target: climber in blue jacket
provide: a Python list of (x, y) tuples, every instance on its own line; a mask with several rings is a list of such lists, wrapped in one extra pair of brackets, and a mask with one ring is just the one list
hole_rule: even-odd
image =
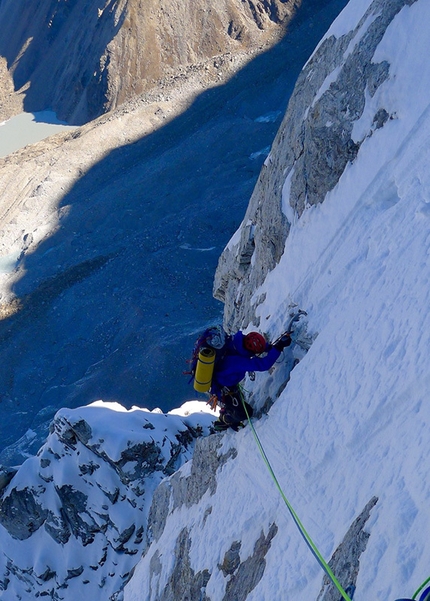
[[(244, 378), (247, 372), (266, 371), (270, 369), (279, 357), (283, 349), (291, 344), (291, 337), (288, 332), (273, 345), (269, 344), (259, 332), (251, 332), (245, 335), (240, 331), (228, 338), (222, 351), (222, 355), (215, 368), (210, 391), (212, 395), (211, 400), (219, 403), (221, 407), (219, 418), (214, 424), (214, 430), (223, 430), (230, 427), (236, 430), (240, 427), (242, 420), (252, 416), (253, 411), (250, 405), (243, 400), (239, 384)], [(246, 412), (242, 403), (246, 406)]]

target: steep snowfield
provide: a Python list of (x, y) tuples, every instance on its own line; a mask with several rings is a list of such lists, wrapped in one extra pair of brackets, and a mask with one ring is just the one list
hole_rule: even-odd
[[(322, 205), (307, 209), (292, 227), (281, 261), (254, 296), (268, 295), (258, 310), (262, 327), (275, 336), (287, 323), (287, 308), (293, 301), (309, 313), (309, 330), (318, 335), (307, 355), (292, 372), (291, 380), (266, 417), (255, 422), (255, 428), (285, 494), (325, 559), (329, 559), (351, 524), (372, 497), (379, 498), (365, 529), (370, 535), (366, 550), (361, 554), (355, 601), (389, 601), (410, 596), (430, 574), (430, 523), (428, 517), (430, 494), (428, 430), (430, 419), (430, 402), (428, 398), (430, 341), (430, 64), (428, 60), (430, 2), (420, 0), (400, 10), (383, 39), (373, 60), (389, 60), (390, 75), (373, 97), (369, 95), (365, 110), (353, 133), (362, 148)], [(145, 555), (125, 591), (125, 601), (164, 599), (163, 590), (173, 567), (176, 541), (184, 528), (190, 529), (190, 565), (195, 573), (206, 569), (212, 573), (203, 592), (213, 601), (232, 598), (230, 584), (233, 578), (217, 569), (234, 541), (241, 541), (240, 561), (252, 556), (261, 533), (267, 537), (274, 522), (278, 530), (269, 543), (264, 573), (246, 597), (238, 592), (235, 598), (250, 601), (307, 601), (317, 598), (324, 574), (300, 536), (256, 446), (250, 427), (239, 433), (224, 433), (222, 452), (235, 447), (238, 455), (218, 473), (216, 491), (191, 509), (182, 507), (173, 512), (162, 534)], [(327, 34), (338, 36), (354, 27), (370, 4), (370, 0), (352, 0)], [(379, 130), (371, 122), (379, 106), (387, 109), (391, 119)], [(271, 384), (281, 381), (282, 365), (278, 365)], [(158, 570), (152, 565), (158, 548)]]

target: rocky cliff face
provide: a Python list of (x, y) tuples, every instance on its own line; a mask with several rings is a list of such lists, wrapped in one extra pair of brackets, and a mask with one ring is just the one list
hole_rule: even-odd
[[(26, 111), (32, 112), (49, 108), (55, 110), (58, 116), (72, 124), (82, 124), (121, 104), (134, 96), (160, 87), (161, 82), (194, 70), (202, 71), (209, 87), (234, 70), (235, 65), (231, 55), (251, 55), (259, 48), (276, 40), (301, 0), (223, 0), (214, 4), (196, 1), (124, 0), (81, 0), (77, 2), (44, 0), (30, 3), (12, 0), (2, 0), (0, 7), (0, 26), (3, 33), (0, 43), (0, 55), (5, 57), (15, 90), (22, 100)], [(18, 105), (10, 102), (10, 90), (2, 90), (3, 97), (9, 100), (3, 107), (3, 118), (9, 116), (6, 111), (17, 111)]]
[[(193, 445), (195, 431), (177, 426), (176, 433), (153, 442), (145, 435), (153, 433), (152, 426), (141, 422), (136, 440), (131, 440), (129, 423), (124, 446), (113, 445), (123, 436), (107, 440), (113, 424), (103, 431), (80, 411), (62, 411), (55, 420), (50, 438), (37, 457), (26, 462), (16, 475), (5, 473), (0, 522), (7, 536), (8, 554), (4, 559), (2, 587), (15, 599), (36, 590), (45, 596), (72, 592), (76, 582), (85, 589), (115, 595), (129, 577), (138, 551), (145, 551), (142, 563), (135, 570), (144, 572), (146, 591), (130, 582), (125, 599), (162, 601), (222, 599), (228, 601), (247, 598), (265, 577), (271, 553), (279, 538), (277, 499), (269, 503), (260, 489), (255, 493), (254, 470), (249, 458), (255, 458), (254, 442), (248, 432), (211, 436), (198, 441), (193, 459), (157, 487), (151, 508), (139, 503), (154, 492), (144, 479), (151, 471), (157, 481), (179, 467)], [(290, 225), (300, 219), (307, 205), (322, 203), (347, 165), (356, 157), (363, 139), (352, 134), (353, 125), (362, 113), (364, 95), (371, 95), (391, 76), (388, 62), (372, 60), (378, 42), (398, 12), (411, 2), (374, 0), (353, 30), (327, 37), (307, 65), (266, 163), (243, 224), (222, 257), (216, 283), (217, 296), (226, 302), (226, 325), (233, 326), (257, 321), (254, 314), (259, 298), (251, 298), (282, 253)], [(76, 243), (75, 228), (61, 232), (58, 248), (42, 246), (48, 261), (24, 285), (23, 308), (6, 302), (4, 307), (16, 316), (1, 330), (4, 341), (26, 321), (46, 316), (46, 303), (57, 311), (56, 299), (72, 287), (106, 269), (115, 258), (100, 250), (83, 259), (87, 235), (97, 228), (100, 217), (106, 220), (116, 238), (120, 257), (122, 239), (101, 195), (96, 212), (86, 214), (80, 247)], [(371, 499), (353, 524), (345, 540), (345, 547), (333, 559), (353, 581), (357, 574), (358, 559), (369, 537), (363, 529), (377, 499)], [(19, 206), (29, 209), (50, 191), (61, 196), (63, 171), (44, 179), (42, 188), (30, 181), (31, 195), (21, 197)], [(338, 460), (331, 444), (322, 458), (319, 445), (312, 450), (319, 457), (305, 460), (307, 481), (315, 480), (328, 465)], [(59, 137), (27, 155), (35, 166), (59, 159), (52, 150)], [(396, 116), (380, 105), (363, 136), (370, 136)], [(103, 153), (104, 148), (88, 149), (81, 139), (91, 140), (97, 123), (68, 140), (89, 153)], [(284, 463), (285, 431), (270, 437), (271, 449)], [(57, 566), (47, 555), (45, 540), (66, 551)], [(287, 381), (274, 371), (263, 382), (278, 391)], [(106, 343), (106, 356), (115, 358), (115, 346), (101, 329), (97, 334)], [(294, 554), (294, 542), (287, 533), (278, 549)], [(84, 213), (89, 184), (77, 197), (80, 216)], [(326, 601), (339, 598), (324, 583), (320, 598)], [(78, 383), (83, 387), (97, 368), (96, 361)], [(93, 178), (92, 185), (100, 184), (113, 161)], [(290, 568), (273, 561), (271, 577)], [(24, 234), (18, 257), (33, 244)], [(32, 551), (31, 540), (37, 543), (38, 555), (29, 558), (24, 549)], [(58, 217), (65, 218), (72, 208), (65, 202)], [(82, 549), (89, 550), (85, 567), (79, 558)], [(140, 227), (136, 227), (136, 245), (142, 243)], [(15, 205), (13, 218), (19, 220), (23, 216)], [(120, 166), (132, 169), (126, 155)], [(241, 528), (234, 528), (240, 508)], [(118, 554), (127, 559), (119, 569)], [(113, 178), (118, 196), (124, 192)], [(305, 583), (296, 582), (295, 595)], [(161, 117), (151, 113), (148, 123)], [(45, 232), (35, 230), (40, 242)], [(235, 506), (231, 509), (229, 500), (234, 494)], [(78, 160), (71, 168), (79, 174)], [(307, 496), (305, 480), (299, 484)], [(135, 214), (128, 225), (134, 228)], [(92, 308), (99, 311), (98, 299)]]
[[(248, 557), (241, 552), (242, 542), (234, 539), (219, 565), (208, 565), (203, 569), (196, 571), (192, 564), (190, 552), (194, 536), (191, 528), (184, 526), (178, 533), (175, 545), (175, 562), (166, 583), (162, 586), (153, 588), (153, 599), (159, 601), (182, 599), (196, 600), (201, 599), (209, 600), (210, 596), (206, 596), (206, 587), (211, 578), (228, 579), (225, 596), (221, 597), (221, 590), (218, 598), (223, 600), (246, 599), (248, 595), (256, 586), (263, 575), (266, 562), (266, 556), (270, 549), (272, 539), (276, 536), (278, 529), (277, 523), (272, 523), (266, 533), (262, 530), (257, 534), (252, 551)], [(203, 503), (205, 517), (202, 523), (202, 530), (206, 519), (218, 509), (210, 500), (217, 490), (217, 478), (224, 465), (235, 458), (237, 454), (234, 447), (222, 452), (222, 434), (200, 440), (193, 458), (190, 472), (184, 474), (180, 471), (164, 483), (158, 487), (154, 496), (148, 523), (149, 541), (154, 544), (150, 551), (149, 567), (147, 578), (150, 584), (158, 581), (163, 568), (162, 545), (158, 546), (168, 518), (183, 507), (189, 509)]]
[(382, 104), (375, 113), (370, 127), (360, 140), (352, 137), (353, 126), (362, 116), (367, 96), (373, 97), (376, 91), (390, 75), (390, 64), (386, 61), (373, 61), (374, 53), (389, 25), (403, 7), (413, 4), (415, 0), (373, 0), (355, 28), (339, 36), (330, 35), (322, 42), (304, 68), (298, 80), (287, 111), (259, 177), (242, 224), (240, 228), (221, 256), (215, 278), (214, 295), (225, 303), (225, 323), (227, 328), (233, 330), (250, 323), (259, 324), (254, 312), (261, 299), (256, 292), (268, 273), (279, 262), (291, 224), (299, 220), (306, 206), (321, 204), (339, 180), (348, 163), (354, 161), (363, 140), (396, 116), (390, 114)]

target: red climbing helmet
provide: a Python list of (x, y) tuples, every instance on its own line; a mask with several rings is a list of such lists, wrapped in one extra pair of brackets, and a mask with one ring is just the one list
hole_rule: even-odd
[(256, 332), (250, 332), (244, 336), (243, 343), (244, 348), (249, 351), (255, 354), (259, 354), (263, 352), (266, 348), (266, 341), (264, 337), (260, 333)]

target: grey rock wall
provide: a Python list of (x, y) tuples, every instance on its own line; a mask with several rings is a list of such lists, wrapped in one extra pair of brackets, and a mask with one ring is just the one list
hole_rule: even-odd
[[(360, 556), (365, 551), (370, 534), (364, 528), (370, 516), (371, 511), (378, 501), (378, 497), (372, 497), (358, 516), (351, 525), (341, 543), (335, 551), (328, 565), (345, 591), (352, 599), (360, 566)], [(339, 592), (328, 576), (324, 576), (322, 588), (318, 596), (317, 601), (339, 601)]]
[[(263, 529), (253, 542), (253, 551), (250, 555), (243, 552), (243, 546), (249, 548), (248, 532), (244, 532), (244, 541), (232, 538), (230, 543), (226, 543), (234, 530), (224, 526), (220, 507), (217, 503), (217, 478), (222, 478), (221, 470), (226, 463), (235, 459), (237, 452), (232, 446), (226, 454), (222, 452), (223, 435), (217, 434), (197, 441), (189, 475), (183, 476), (180, 471), (162, 482), (154, 493), (148, 520), (147, 535), (147, 544), (144, 554), (149, 571), (144, 578), (151, 584), (151, 600), (156, 601), (176, 601), (181, 598), (190, 601), (215, 601), (214, 597), (206, 591), (209, 580), (226, 583), (216, 600), (223, 601), (245, 601), (264, 576), (266, 567), (266, 557), (272, 542), (278, 534), (278, 525), (272, 522), (265, 533)], [(360, 567), (360, 556), (365, 550), (370, 534), (364, 529), (378, 498), (373, 496), (353, 522), (329, 562), (329, 566), (342, 587), (352, 597)], [(221, 516), (218, 544), (228, 549), (217, 565), (200, 563), (198, 568), (190, 561), (190, 551), (193, 541), (199, 541), (202, 526), (192, 527), (196, 522), (195, 516), (203, 514), (199, 504), (205, 507), (204, 522), (212, 512)], [(183, 508), (189, 510), (189, 526), (179, 527), (175, 543), (173, 565), (168, 550), (163, 554), (163, 532), (167, 528), (169, 537), (176, 519), (183, 523), (188, 521), (183, 515), (177, 518), (177, 510)], [(340, 593), (328, 577), (324, 575), (322, 587), (316, 601), (339, 601)], [(232, 503), (237, 503), (237, 493), (232, 491)], [(247, 495), (243, 490), (238, 495)], [(160, 580), (166, 583), (159, 585)]]
[[(221, 601), (245, 601), (249, 594), (257, 585), (264, 575), (266, 564), (265, 558), (278, 531), (277, 525), (272, 523), (266, 535), (263, 530), (255, 541), (252, 554), (245, 556), (241, 551), (242, 541), (233, 540), (221, 563), (217, 565), (209, 565), (204, 569), (196, 571), (191, 567), (190, 554), (192, 539), (199, 536), (199, 532), (189, 528), (182, 528), (177, 537), (174, 555), (176, 560), (165, 585), (153, 598), (159, 601), (176, 601), (181, 598), (190, 601), (209, 601), (213, 598), (206, 593), (206, 586), (212, 576), (221, 573), (226, 582), (225, 592)], [(192, 515), (207, 492), (211, 497), (215, 495), (217, 478), (222, 467), (225, 463), (234, 459), (237, 453), (233, 446), (226, 454), (221, 452), (223, 437), (220, 433), (209, 437), (199, 439), (195, 447), (190, 474), (184, 477), (180, 471), (160, 484), (154, 494), (149, 515), (147, 531), (148, 535), (146, 554), (150, 557), (148, 579), (155, 582), (163, 569), (163, 558), (157, 545), (169, 519), (175, 520), (174, 512), (181, 507), (186, 507)], [(213, 511), (220, 511), (215, 505), (206, 509), (205, 518)], [(221, 537), (229, 536), (228, 528), (219, 533)]]
[(169, 514), (176, 509), (184, 505), (189, 508), (198, 503), (207, 490), (212, 496), (216, 490), (216, 478), (217, 470), (229, 460), (235, 456), (235, 451), (230, 451), (226, 454), (218, 453), (223, 439), (219, 434), (198, 440), (194, 451), (190, 476), (184, 478), (179, 471), (168, 480), (160, 484), (154, 493), (149, 513), (147, 530), (148, 536), (148, 545), (154, 540), (158, 540), (163, 531)]
[[(292, 222), (301, 216), (306, 207), (323, 202), (328, 192), (334, 188), (346, 167), (357, 156), (362, 140), (354, 141), (351, 136), (354, 123), (361, 117), (365, 104), (366, 94), (373, 96), (378, 88), (391, 76), (388, 62), (373, 62), (374, 53), (389, 25), (403, 7), (413, 4), (415, 0), (374, 0), (355, 29), (339, 37), (329, 36), (320, 45), (302, 70), (284, 118), (261, 172), (239, 232), (220, 257), (214, 283), (214, 296), (225, 303), (225, 324), (227, 329), (234, 330), (252, 323), (258, 325), (251, 297), (280, 259)], [(394, 117), (384, 107), (379, 107), (368, 136)], [(290, 184), (289, 194), (283, 199), (284, 184), (288, 177)]]

